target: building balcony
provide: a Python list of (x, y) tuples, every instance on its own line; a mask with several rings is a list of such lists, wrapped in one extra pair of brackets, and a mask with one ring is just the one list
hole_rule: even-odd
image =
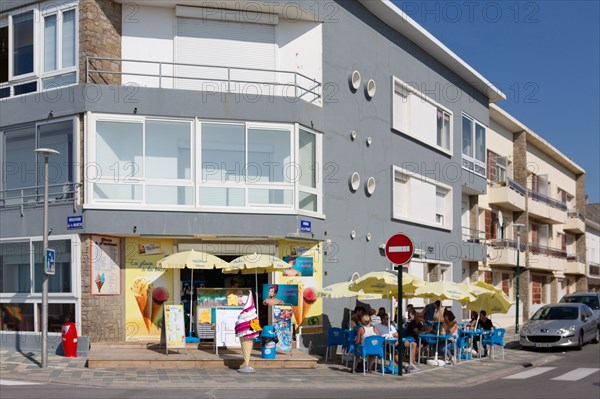
[(586, 275), (586, 266), (584, 260), (580, 256), (576, 255), (568, 255), (567, 258), (567, 264), (565, 273), (571, 274), (575, 274)]
[(585, 233), (585, 218), (582, 213), (576, 210), (569, 210), (567, 221), (563, 227), (564, 231), (576, 234), (581, 234)]
[[(488, 242), (488, 264), (495, 266), (504, 266), (515, 267), (517, 264), (517, 240), (512, 240), (505, 239), (501, 240), (492, 240)], [(519, 259), (520, 266), (525, 266), (525, 245), (521, 244)]]
[[(24, 216), (25, 208), (43, 206), (44, 202), (44, 185), (41, 186), (24, 187), (15, 189), (9, 189), (0, 191), (0, 210), (19, 208), (21, 216)], [(48, 184), (48, 204), (72, 203), (74, 213), (77, 209), (79, 188), (81, 184), (75, 183), (65, 183), (61, 184)]]
[(566, 251), (558, 248), (549, 247), (537, 244), (529, 244), (529, 267), (533, 269), (537, 269), (549, 271), (565, 271), (567, 266), (567, 256)]
[(86, 57), (86, 83), (170, 89), (192, 90), (213, 93), (232, 93), (252, 97), (264, 96), (269, 97), (277, 96), (286, 98), (291, 102), (302, 100), (317, 105), (322, 105), (321, 82), (297, 72), (288, 71), (213, 65), (207, 65), (120, 59), (101, 57)]
[(534, 218), (548, 224), (565, 224), (567, 221), (567, 208), (566, 204), (551, 198), (543, 194), (528, 189), (528, 198), (529, 196), (528, 207), (529, 215)]
[(501, 182), (497, 182), (488, 188), (487, 194), (488, 198), (488, 202), (490, 205), (494, 205), (514, 211), (525, 211), (525, 196), (526, 190), (519, 184), (509, 179)]
[(462, 243), (463, 241), (462, 256), (462, 260), (473, 262), (484, 261), (486, 256), (487, 250), (486, 245), (485, 232), (467, 227), (462, 227)]

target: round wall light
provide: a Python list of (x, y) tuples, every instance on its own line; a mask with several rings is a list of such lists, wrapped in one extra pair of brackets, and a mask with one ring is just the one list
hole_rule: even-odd
[(367, 233), (366, 238), (367, 241), (370, 241), (372, 237), (371, 233), (369, 233), (371, 232)]
[(376, 84), (374, 80), (372, 79), (368, 81), (365, 87), (365, 92), (368, 98), (372, 98), (375, 95), (376, 91)]
[(374, 177), (370, 177), (365, 184), (365, 188), (366, 192), (369, 196), (373, 194), (375, 192), (376, 186), (376, 181)]
[(350, 88), (354, 91), (358, 90), (361, 84), (361, 76), (359, 72), (358, 71), (354, 71), (350, 74), (349, 78), (349, 82)]
[(372, 144), (372, 138), (370, 137), (369, 136), (366, 140), (366, 145), (369, 146)]
[(355, 140), (357, 136), (357, 132), (356, 131), (352, 131), (350, 135), (351, 140), (353, 141)]
[(360, 181), (361, 183), (360, 175), (357, 173), (359, 172), (354, 172), (350, 177), (349, 182), (350, 188), (354, 193), (360, 186)]
[(352, 230), (350, 234), (351, 239), (355, 239), (356, 237), (356, 231)]

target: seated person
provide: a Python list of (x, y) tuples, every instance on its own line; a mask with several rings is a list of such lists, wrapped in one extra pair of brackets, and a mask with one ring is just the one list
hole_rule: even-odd
[[(493, 332), (494, 330), (493, 324), (491, 320), (487, 318), (487, 313), (484, 309), (480, 312), (480, 316), (477, 328), (487, 331)], [(473, 346), (475, 351), (478, 352), (478, 343), (480, 339), (480, 336), (474, 337), (474, 342)], [(487, 357), (487, 347), (488, 346), (484, 347), (484, 352), (483, 357)]]
[[(364, 345), (365, 338), (372, 336), (378, 335), (376, 330), (372, 325), (370, 316), (365, 314), (361, 319), (361, 325), (358, 329), (357, 334), (356, 341), (362, 345)], [(367, 365), (369, 372), (370, 372), (374, 357), (370, 355), (367, 360)], [(355, 367), (358, 363), (359, 357), (357, 356), (355, 359)], [(356, 373), (356, 368), (353, 368), (353, 373)]]
[(398, 333), (395, 327), (389, 323), (389, 315), (385, 314), (381, 318), (381, 323), (374, 326), (376, 331), (377, 331), (378, 335), (382, 336), (386, 338), (398, 338)]
[(478, 320), (478, 314), (476, 311), (472, 311), (471, 314), (471, 320), (465, 326), (467, 330), (475, 330), (477, 326)]
[(458, 338), (458, 324), (456, 320), (455, 316), (451, 310), (447, 310), (444, 315), (444, 321), (442, 325), (444, 334), (453, 336), (451, 338), (445, 341), (441, 341), (440, 340), (441, 344), (438, 348), (438, 354), (443, 355), (449, 354), (450, 355), (448, 359), (445, 360), (449, 363), (453, 364), (455, 360), (453, 355), (453, 351), (456, 345), (456, 342)]
[(430, 332), (432, 328), (425, 325), (423, 313), (417, 313), (414, 308), (409, 310), (409, 317), (411, 320), (408, 324), (404, 333), (404, 338), (412, 338), (414, 342), (406, 342), (404, 346), (410, 350), (410, 362), (408, 370), (411, 371), (416, 371), (420, 370), (415, 366), (415, 355), (417, 351), (426, 346), (426, 342), (422, 341), (420, 347), (418, 346), (419, 342), (419, 335)]
[(369, 317), (370, 315), (372, 325), (376, 325), (381, 323), (381, 319), (380, 316), (376, 315), (377, 311), (373, 308), (372, 307), (369, 311)]
[(356, 306), (354, 311), (351, 317), (351, 323), (349, 327), (354, 328), (361, 325), (362, 316), (366, 314), (366, 309), (362, 306)]

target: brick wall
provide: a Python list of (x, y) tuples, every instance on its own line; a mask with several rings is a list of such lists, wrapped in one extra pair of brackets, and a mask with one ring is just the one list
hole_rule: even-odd
[(82, 250), (81, 259), (81, 282), (82, 296), (81, 301), (82, 305), (81, 316), (82, 321), (81, 330), (81, 335), (89, 336), (92, 343), (97, 342), (121, 342), (125, 341), (124, 310), (124, 295), (105, 296), (91, 295), (92, 290), (90, 254), (91, 238), (87, 235), (81, 235), (81, 246)]
[[(86, 57), (98, 57), (121, 58), (121, 37), (122, 5), (111, 0), (79, 0), (79, 31), (80, 83), (86, 83)], [(120, 75), (106, 75), (90, 74), (90, 83), (117, 85), (121, 82)], [(115, 71), (121, 71), (120, 63), (108, 61), (93, 61), (96, 69)]]

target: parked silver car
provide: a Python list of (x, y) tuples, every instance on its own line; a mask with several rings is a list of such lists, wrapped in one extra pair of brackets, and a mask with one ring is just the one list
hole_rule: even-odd
[(589, 306), (581, 303), (562, 303), (543, 306), (523, 326), (520, 332), (520, 344), (524, 347), (532, 347), (536, 348), (545, 347), (561, 347), (572, 346), (580, 350), (584, 343), (589, 342), (598, 343), (600, 339), (600, 320), (599, 316), (595, 314)]
[(600, 292), (577, 292), (579, 293), (568, 294), (563, 297), (560, 301), (562, 303), (582, 303), (587, 305), (591, 308), (594, 313), (600, 317)]

